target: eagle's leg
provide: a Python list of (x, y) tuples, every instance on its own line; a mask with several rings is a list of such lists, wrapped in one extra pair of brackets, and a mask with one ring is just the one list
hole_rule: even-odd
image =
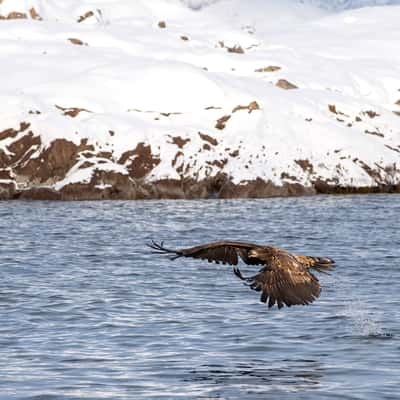
[(239, 268), (236, 266), (234, 266), (233, 269), (234, 274), (240, 279), (248, 283), (252, 283), (254, 280), (255, 276), (248, 277), (244, 277), (241, 272)]

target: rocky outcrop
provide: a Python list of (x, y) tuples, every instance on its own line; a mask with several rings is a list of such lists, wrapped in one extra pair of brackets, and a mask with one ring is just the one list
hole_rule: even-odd
[(288, 81), (285, 79), (280, 79), (276, 82), (276, 86), (282, 89), (288, 90), (297, 89), (298, 87), (292, 83)]
[[(275, 24), (276, 7), (267, 2), (243, 8), (237, 1), (213, 2), (208, 10), (188, 11), (187, 2), (108, 0), (86, 2), (70, 0), (65, 7), (53, 6), (52, 2), (36, 0), (26, 1), (0, 0), (0, 40), (2, 44), (2, 117), (0, 121), (0, 198), (69, 200), (90, 199), (177, 199), (291, 196), (333, 193), (398, 192), (400, 180), (399, 82), (395, 78), (400, 60), (397, 41), (399, 8), (347, 12), (346, 16), (313, 14), (308, 17), (284, 2), (278, 6), (287, 17)], [(353, 47), (354, 37), (362, 37), (368, 45)], [(383, 29), (375, 30), (376, 21), (385, 21)], [(361, 23), (347, 23), (353, 18)]]
[(0, 200), (7, 200), (12, 199), (16, 197), (16, 185), (14, 181), (6, 181), (0, 180)]
[[(0, 133), (0, 140), (8, 140), (9, 144), (3, 150), (0, 165), (0, 199), (49, 200), (94, 200), (117, 199), (121, 200), (154, 199), (260, 198), (282, 196), (298, 196), (318, 194), (400, 192), (400, 185), (390, 181), (387, 177), (397, 174), (396, 165), (383, 171), (377, 167), (371, 167), (359, 160), (355, 160), (377, 184), (373, 186), (365, 187), (343, 186), (331, 179), (326, 180), (316, 177), (309, 186), (299, 183), (297, 177), (284, 172), (281, 174), (282, 184), (278, 185), (259, 177), (237, 183), (224, 171), (228, 159), (207, 161), (208, 165), (213, 165), (219, 171), (204, 178), (196, 178), (184, 173), (184, 165), (177, 162), (185, 157), (184, 149), (192, 140), (178, 136), (170, 137), (169, 143), (175, 145), (179, 150), (172, 163), (180, 175), (180, 179), (151, 179), (152, 174), (161, 161), (160, 155), (154, 152), (152, 145), (140, 142), (131, 150), (127, 150), (117, 157), (111, 152), (96, 151), (96, 147), (86, 139), (77, 143), (64, 139), (57, 139), (44, 147), (39, 136), (29, 130), (30, 124), (22, 121), (17, 128), (10, 128)], [(198, 131), (201, 149), (211, 152), (219, 145), (218, 140), (210, 135)], [(316, 176), (315, 167), (309, 159), (296, 159), (295, 163), (303, 172), (311, 176)], [(236, 159), (240, 153), (238, 150), (225, 149), (232, 159)]]
[[(101, 149), (87, 138), (73, 141), (62, 138), (56, 139), (45, 145), (39, 135), (33, 132), (31, 123), (24, 121), (14, 128), (8, 128), (0, 132), (0, 199), (61, 200), (93, 200), (116, 199), (124, 200), (149, 199), (259, 198), (281, 196), (298, 196), (318, 194), (400, 192), (400, 187), (397, 178), (399, 172), (397, 163), (384, 167), (377, 164), (371, 165), (357, 158), (352, 159), (353, 164), (362, 169), (374, 184), (367, 186), (343, 185), (338, 178), (323, 178), (318, 171), (321, 165), (316, 165), (307, 158), (293, 160), (294, 168), (298, 168), (298, 175), (283, 171), (280, 176), (281, 184), (257, 176), (237, 182), (228, 172), (230, 164), (244, 165), (240, 160), (243, 151), (240, 146), (235, 149), (226, 146), (215, 135), (199, 132), (191, 137), (168, 135), (166, 143), (177, 150), (170, 163), (178, 178), (158, 178), (157, 169), (164, 160), (154, 144), (139, 142), (117, 156), (115, 152)], [(231, 115), (239, 111), (245, 110), (249, 113), (260, 108), (257, 102), (252, 102), (247, 106), (238, 106), (233, 109)], [(249, 154), (245, 166), (248, 169), (261, 156)], [(329, 105), (329, 111), (336, 115), (345, 115), (333, 105)], [(197, 142), (197, 154), (186, 151)], [(308, 177), (307, 185), (298, 177), (302, 174)], [(205, 170), (205, 176), (198, 175), (201, 170)], [(206, 154), (208, 158), (199, 163)], [(114, 138), (114, 131), (110, 137)]]

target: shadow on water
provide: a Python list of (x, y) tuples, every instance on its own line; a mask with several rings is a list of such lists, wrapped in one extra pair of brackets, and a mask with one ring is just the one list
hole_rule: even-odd
[(322, 366), (317, 362), (313, 360), (290, 360), (286, 359), (281, 362), (281, 367), (273, 367), (270, 365), (265, 365), (265, 361), (255, 360), (246, 363), (242, 362), (233, 365), (211, 364), (202, 365), (195, 369), (190, 370), (184, 381), (194, 383), (201, 384), (211, 387), (226, 388), (232, 386), (245, 388), (248, 387), (261, 389), (264, 391), (281, 390), (286, 391), (294, 391), (306, 388), (318, 387), (323, 376), (322, 371)]

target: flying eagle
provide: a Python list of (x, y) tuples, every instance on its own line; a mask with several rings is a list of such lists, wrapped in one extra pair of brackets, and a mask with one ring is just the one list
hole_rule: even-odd
[[(159, 243), (153, 241), (149, 246), (159, 254), (173, 254), (171, 261), (181, 257), (187, 257), (203, 259), (217, 263), (234, 265), (233, 271), (237, 277), (244, 281), (251, 289), (261, 292), (261, 302), (267, 303), (270, 308), (276, 303), (279, 309), (285, 305), (289, 307), (293, 305), (306, 305), (311, 303), (320, 295), (321, 287), (317, 278), (310, 271), (311, 269), (321, 272), (330, 271), (334, 266), (335, 261), (329, 258), (308, 256), (292, 254), (276, 247), (259, 245), (250, 243), (229, 241), (220, 241), (189, 248), (175, 250), (163, 247), (163, 242)], [(261, 265), (262, 267), (256, 275), (245, 278), (237, 266), (239, 257), (248, 265)]]

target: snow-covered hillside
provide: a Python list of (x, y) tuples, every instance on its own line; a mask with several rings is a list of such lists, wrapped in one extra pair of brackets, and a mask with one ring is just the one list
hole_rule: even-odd
[(68, 0), (0, 0), (0, 70), (2, 78), (0, 132), (0, 198), (150, 198), (253, 197), (347, 191), (400, 190), (400, 6), (371, 7), (332, 13), (326, 9), (297, 1), (233, 0), (206, 1), (186, 0)]
[(391, 5), (400, 4), (400, 0), (298, 0), (301, 2), (332, 10), (340, 10), (356, 8), (376, 6)]

